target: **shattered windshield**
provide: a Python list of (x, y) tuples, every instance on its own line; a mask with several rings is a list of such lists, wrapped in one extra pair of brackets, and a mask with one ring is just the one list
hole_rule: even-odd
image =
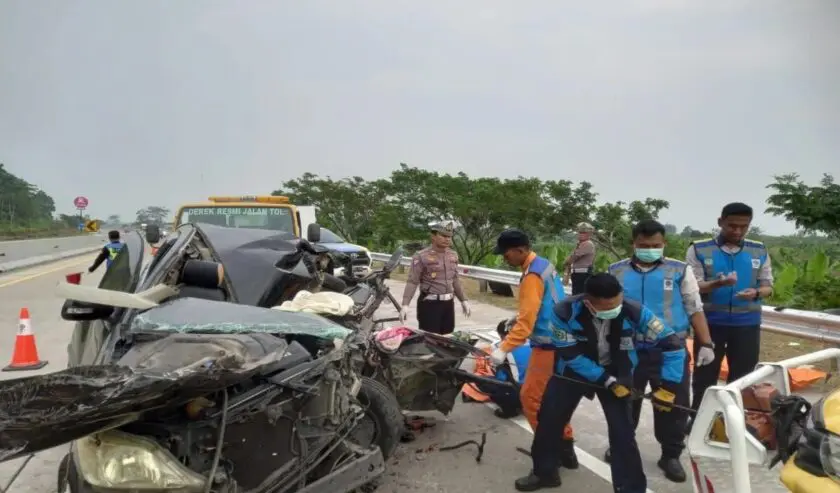
[(131, 332), (225, 333), (244, 333), (261, 332), (275, 334), (303, 334), (326, 339), (345, 339), (352, 331), (323, 317), (309, 313), (293, 312), (191, 298), (183, 298), (173, 300), (136, 315), (131, 323)]

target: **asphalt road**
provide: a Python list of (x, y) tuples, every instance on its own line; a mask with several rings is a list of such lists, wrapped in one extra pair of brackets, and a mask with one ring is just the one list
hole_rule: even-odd
[(0, 263), (10, 262), (43, 255), (56, 254), (65, 251), (73, 250), (103, 245), (107, 242), (107, 236), (103, 233), (97, 233), (68, 237), (46, 238), (41, 239), (27, 240), (0, 241)]
[[(459, 403), (453, 413), (446, 419), (439, 415), (436, 426), (421, 433), (416, 441), (399, 447), (378, 492), (393, 493), (408, 491), (475, 493), (513, 491), (512, 480), (530, 471), (529, 459), (515, 450), (517, 446), (528, 448), (532, 436), (525, 419), (500, 420), (487, 405)], [(0, 366), (10, 361), (20, 307), (27, 307), (30, 312), (41, 359), (49, 360), (49, 365), (37, 373), (57, 371), (66, 367), (66, 349), (72, 325), (60, 319), (59, 310), (63, 301), (53, 294), (55, 285), (68, 273), (81, 271), (92, 259), (81, 257), (0, 276), (0, 338)], [(563, 491), (612, 492), (608, 465), (600, 460), (607, 445), (605, 424), (597, 403), (584, 401), (573, 418), (581, 466), (580, 470), (563, 472)], [(9, 491), (16, 493), (47, 493), (56, 491), (56, 468), (67, 447), (63, 446), (38, 454), (25, 468)], [(650, 407), (646, 405), (638, 437), (648, 475), (650, 492), (692, 492), (691, 483), (675, 484), (664, 479), (657, 467), (658, 447), (653, 438)], [(466, 320), (458, 313), (459, 328), (472, 331), (492, 332), (497, 321), (511, 314), (496, 307), (475, 304), (472, 319)], [(441, 451), (436, 449), (479, 437), (483, 432), (487, 432), (487, 446), (481, 463), (475, 462), (475, 447), (466, 447), (452, 451)], [(751, 475), (764, 492), (784, 491), (773, 475), (756, 471)], [(0, 487), (4, 486), (21, 463), (21, 459), (0, 465)], [(717, 491), (730, 491), (722, 469), (715, 485)], [(1, 379), (19, 378), (36, 373), (0, 372)], [(85, 275), (84, 284), (98, 284), (101, 274)], [(393, 282), (393, 289), (397, 299), (401, 297), (402, 283)], [(392, 307), (383, 308), (383, 317), (396, 314)]]

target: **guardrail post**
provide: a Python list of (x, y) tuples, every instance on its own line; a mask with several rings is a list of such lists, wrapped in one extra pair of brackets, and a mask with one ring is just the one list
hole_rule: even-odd
[(484, 280), (479, 280), (479, 292), (482, 293), (487, 293), (488, 289), (488, 281)]
[(404, 274), (405, 272), (405, 266), (401, 264), (398, 267), (397, 272), (400, 274)]

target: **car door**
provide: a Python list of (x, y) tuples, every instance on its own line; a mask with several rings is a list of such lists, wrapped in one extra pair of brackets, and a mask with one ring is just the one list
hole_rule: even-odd
[[(107, 339), (126, 312), (125, 308), (116, 308), (108, 319), (76, 322), (68, 347), (68, 367), (94, 364), (100, 360), (100, 353)], [(108, 268), (98, 286), (99, 288), (116, 291), (129, 292), (136, 290), (146, 255), (146, 244), (139, 232), (131, 232), (123, 238), (124, 246), (113, 260), (112, 265)]]

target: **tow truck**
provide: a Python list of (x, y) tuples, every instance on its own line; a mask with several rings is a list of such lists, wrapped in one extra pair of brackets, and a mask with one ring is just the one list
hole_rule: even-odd
[(291, 204), (289, 198), (284, 196), (210, 196), (207, 201), (183, 205), (178, 209), (175, 219), (174, 228), (188, 222), (213, 224), (218, 226), (265, 229), (287, 232), (301, 238), (309, 225), (316, 223), (314, 206), (298, 206)]

